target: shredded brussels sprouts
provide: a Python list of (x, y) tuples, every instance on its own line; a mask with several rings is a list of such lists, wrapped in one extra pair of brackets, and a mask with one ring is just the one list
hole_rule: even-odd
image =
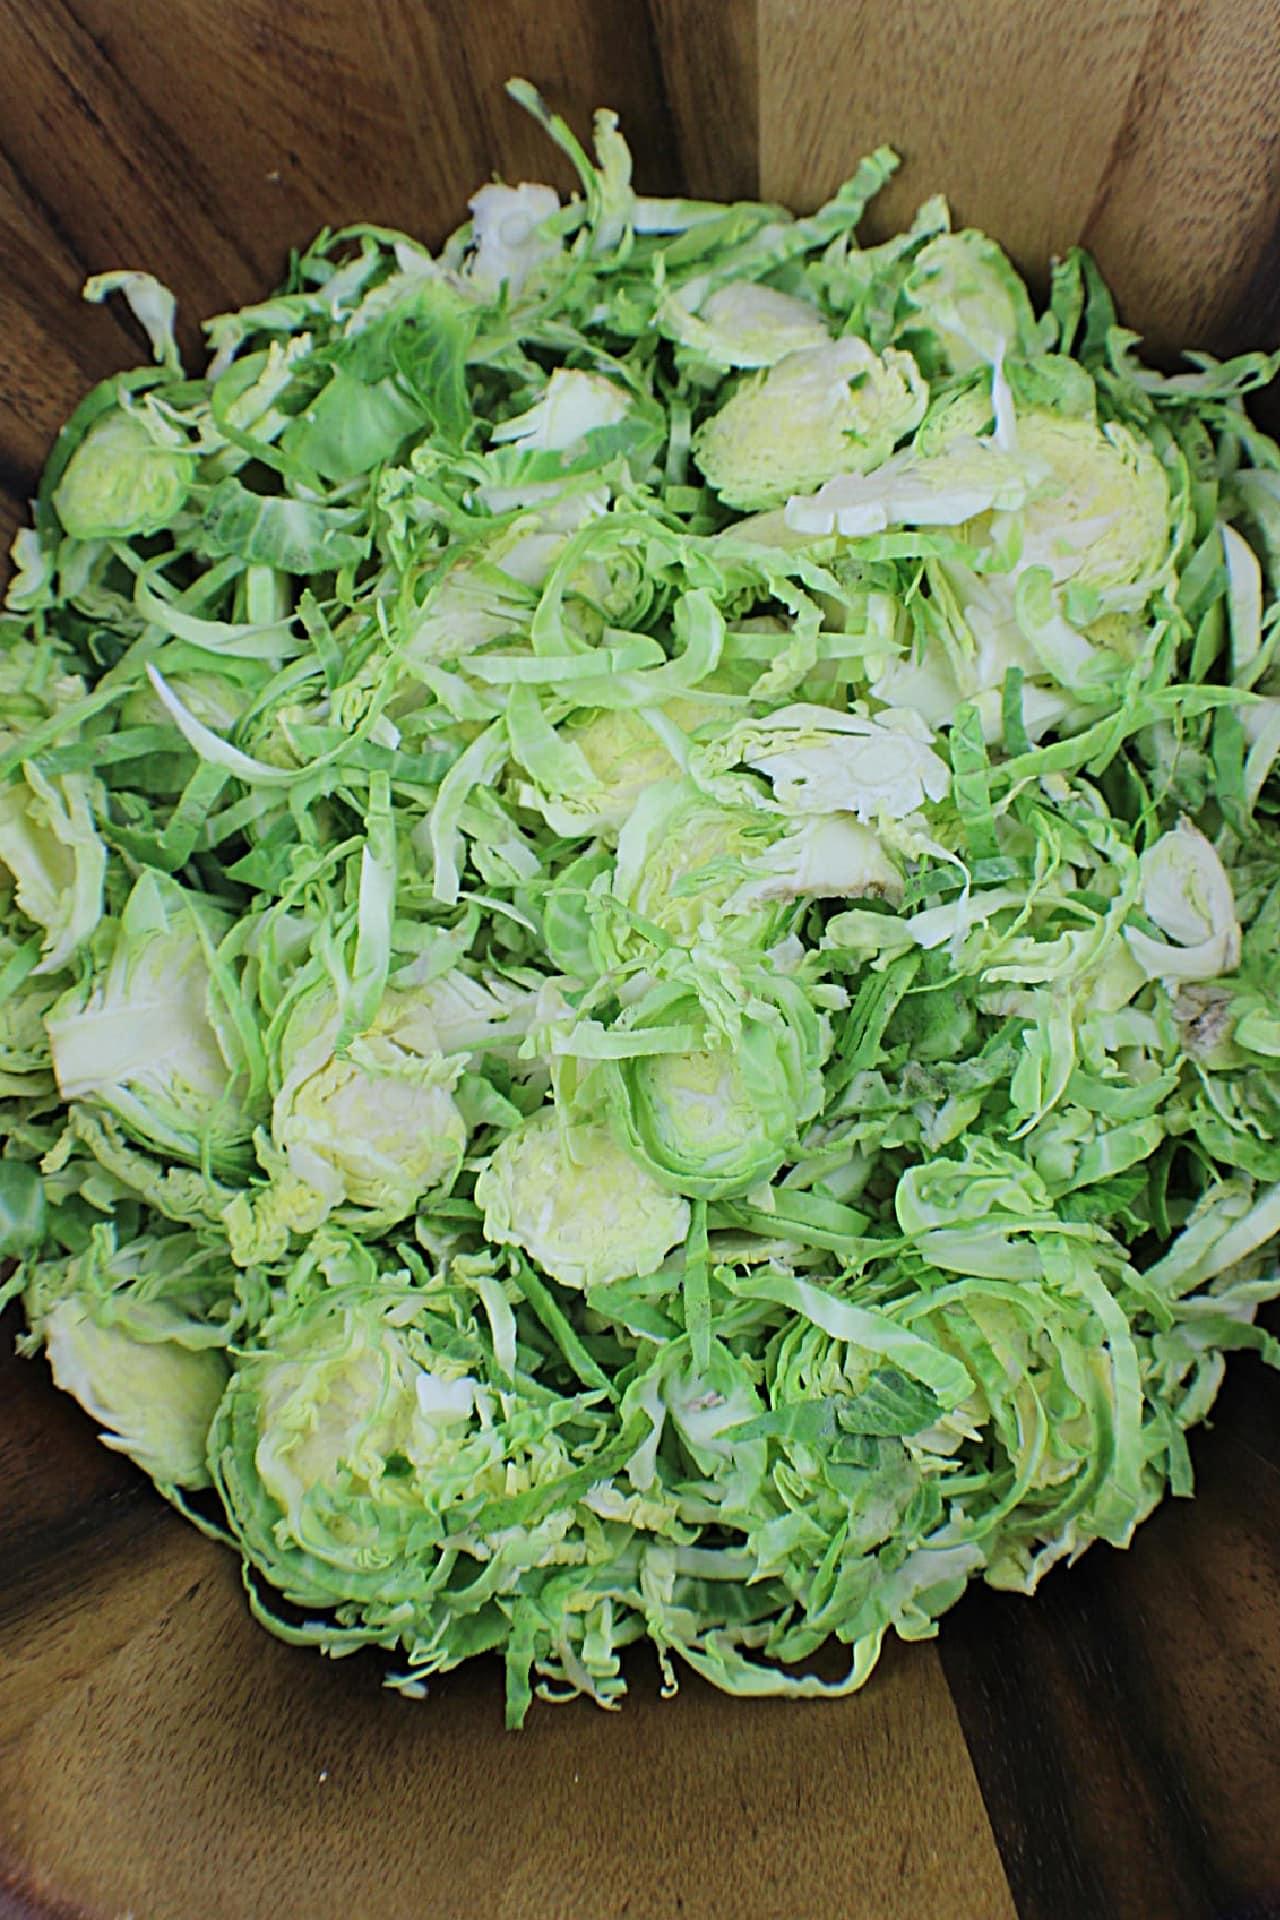
[[(208, 322), (208, 368), (185, 374), (168, 292), (144, 273), (101, 276), (88, 296), (123, 293), (149, 337), (153, 363), (96, 388), (58, 438), (0, 619), (0, 1247), (55, 1378), (174, 1501), (241, 1553), (253, 1611), (275, 1632), (334, 1654), (376, 1644), (407, 1692), (477, 1652), (503, 1656), (513, 1725), (537, 1695), (618, 1702), (633, 1641), (740, 1694), (845, 1692), (867, 1679), (885, 1634), (926, 1637), (972, 1578), (1024, 1592), (1097, 1539), (1122, 1547), (1164, 1494), (1192, 1491), (1186, 1431), (1208, 1414), (1232, 1349), (1280, 1355), (1256, 1313), (1280, 1293), (1280, 452), (1243, 408), (1280, 355), (1149, 370), (1086, 255), (1065, 257), (1041, 313), (999, 247), (929, 202), (905, 234), (864, 250), (856, 224), (897, 162), (881, 149), (814, 215), (638, 196), (614, 115), (597, 116), (595, 161), (523, 82), (512, 88), (578, 168), (581, 193), (491, 182), (440, 252), (374, 226), (321, 235), (271, 299)], [(822, 1682), (800, 1664), (831, 1638), (848, 1648), (847, 1676)]]

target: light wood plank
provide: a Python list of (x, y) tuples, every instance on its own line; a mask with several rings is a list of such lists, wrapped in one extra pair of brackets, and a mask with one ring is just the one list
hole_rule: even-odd
[[(884, 141), (900, 149), (905, 166), (868, 217), (867, 234), (880, 235), (903, 224), (926, 194), (946, 192), (959, 222), (982, 226), (1040, 279), (1051, 255), (1080, 240), (1094, 248), (1132, 323), (1163, 348), (1210, 343), (1224, 331), (1239, 335), (1251, 320), (1239, 307), (1260, 252), (1274, 260), (1277, 159), (1272, 104), (1280, 78), (1280, 10), (1269, 0), (1087, 0), (1067, 8), (1048, 0), (917, 0), (910, 8), (878, 6), (871, 0), (760, 0), (761, 181), (766, 195), (810, 207), (850, 172), (859, 154)], [(1265, 320), (1258, 287), (1252, 307)]]
[(1010, 1897), (934, 1647), (895, 1648), (862, 1694), (842, 1703), (729, 1702), (692, 1680), (674, 1703), (658, 1699), (652, 1669), (639, 1662), (632, 1696), (618, 1715), (585, 1705), (535, 1708), (523, 1735), (501, 1730), (501, 1674), (491, 1662), (441, 1682), (426, 1703), (407, 1702), (380, 1689), (372, 1661), (329, 1664), (271, 1641), (250, 1621), (229, 1554), (196, 1541), (191, 1590), (147, 1619), (119, 1650), (51, 1693), (48, 1710), (0, 1755), (0, 1832), (36, 1884), (99, 1911), (144, 1913), (148, 1920), (259, 1920), (266, 1913), (306, 1913), (318, 1920), (471, 1920), (482, 1912), (503, 1920), (789, 1920), (825, 1912), (862, 1920), (1013, 1920)]

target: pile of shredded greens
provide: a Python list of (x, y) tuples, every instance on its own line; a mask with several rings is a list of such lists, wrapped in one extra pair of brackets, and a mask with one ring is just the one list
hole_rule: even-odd
[[(241, 1552), (252, 1609), (274, 1632), (332, 1653), (381, 1646), (405, 1690), (485, 1649), (505, 1655), (511, 1723), (540, 1695), (617, 1702), (632, 1641), (739, 1694), (845, 1692), (866, 1680), (886, 1631), (921, 1638), (975, 1577), (1022, 1592), (1098, 1538), (1122, 1547), (1164, 1494), (1192, 1490), (1185, 1430), (1208, 1413), (1231, 1348), (1280, 1355), (1254, 1315), (1276, 1293), (1280, 1211), (1280, 452), (1242, 409), (1280, 360), (1257, 353), (1167, 377), (1144, 366), (1087, 256), (1061, 261), (1041, 315), (999, 247), (930, 200), (905, 234), (863, 249), (854, 226), (896, 161), (880, 150), (815, 214), (637, 196), (614, 115), (597, 115), (595, 163), (525, 84), (512, 86), (581, 172), (582, 196), (490, 183), (440, 253), (376, 227), (322, 235), (271, 300), (210, 321), (207, 372), (183, 372), (168, 292), (145, 274), (108, 275), (152, 337), (156, 364), (99, 385), (60, 434), (16, 560), (0, 652), (1, 1245), (52, 1374), (178, 1505)], [(850, 1650), (844, 1679), (795, 1670), (831, 1636)]]

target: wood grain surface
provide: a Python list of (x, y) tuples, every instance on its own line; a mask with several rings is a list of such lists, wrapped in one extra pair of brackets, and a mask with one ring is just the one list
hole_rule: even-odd
[(0, 1917), (125, 1916), (140, 1920), (426, 1920), (809, 1920), (1274, 1920), (1280, 1909), (1280, 1450), (1274, 1383), (1250, 1357), (1236, 1362), (1213, 1429), (1193, 1439), (1201, 1497), (1165, 1506), (1124, 1555), (1098, 1548), (1074, 1570), (1053, 1575), (1034, 1601), (974, 1592), (944, 1622), (938, 1643), (892, 1648), (861, 1695), (832, 1703), (729, 1702), (692, 1679), (674, 1703), (658, 1699), (656, 1670), (637, 1656), (628, 1704), (613, 1716), (584, 1704), (536, 1710), (520, 1737), (502, 1731), (502, 1673), (494, 1662), (444, 1678), (422, 1704), (385, 1692), (373, 1657), (332, 1664), (270, 1640), (248, 1617), (232, 1557), (172, 1515), (135, 1470), (101, 1448), (78, 1410), (51, 1390), (43, 1365), (15, 1358), (13, 1313), (0, 1322), (0, 1781)]
[(8, 1896), (13, 1914), (86, 1911), (148, 1920), (259, 1920), (265, 1915), (334, 1920), (571, 1920), (725, 1920), (725, 1916), (928, 1915), (933, 1920), (1013, 1920), (1015, 1911), (936, 1648), (899, 1649), (883, 1663), (874, 1690), (840, 1706), (729, 1701), (691, 1680), (675, 1705), (659, 1699), (657, 1668), (637, 1659), (626, 1709), (611, 1716), (581, 1705), (535, 1712), (520, 1737), (502, 1731), (502, 1670), (488, 1661), (437, 1683), (424, 1704), (382, 1690), (376, 1660), (332, 1664), (270, 1640), (249, 1618), (232, 1556), (168, 1513), (140, 1477), (105, 1454), (73, 1407), (51, 1392), (43, 1368), (12, 1355), (13, 1315), (5, 1316), (0, 1392), (9, 1408), (0, 1473), (0, 1857), (16, 1882)]
[(1273, 342), (1280, 319), (1280, 121), (1273, 105), (1280, 90), (1280, 7), (1271, 0), (1031, 0), (913, 0), (907, 6), (832, 5), (829, 0), (780, 0), (760, 12), (761, 175), (764, 192), (792, 206), (812, 205), (869, 147), (886, 140), (905, 156), (902, 172), (868, 215), (867, 233), (880, 235), (903, 224), (926, 194), (945, 191), (959, 220), (994, 233), (1033, 279), (1042, 277), (1048, 257), (1076, 241), (1094, 250), (1131, 323), (1162, 350)]
[[(274, 1643), (250, 1622), (230, 1557), (179, 1521), (12, 1346), (12, 1315), (0, 1335), (0, 1914), (167, 1920), (465, 1920), (808, 1920), (1273, 1920), (1280, 1915), (1280, 1459), (1275, 1386), (1250, 1359), (1235, 1362), (1214, 1431), (1195, 1438), (1201, 1498), (1162, 1510), (1126, 1555), (1099, 1550), (1048, 1581), (1035, 1603), (976, 1593), (945, 1622), (939, 1642), (892, 1650), (862, 1695), (841, 1703), (729, 1703), (694, 1681), (667, 1704), (642, 1660), (624, 1712), (538, 1709), (519, 1738), (501, 1732), (501, 1675), (485, 1664), (440, 1683), (424, 1705), (383, 1692), (373, 1660), (333, 1664)], [(370, 0), (0, 0), (0, 523), (15, 524), (56, 426), (91, 381), (139, 356), (116, 313), (78, 303), (87, 273), (118, 264), (150, 267), (179, 293), (188, 344), (200, 317), (263, 292), (320, 224), (369, 217), (437, 238), (462, 216), (466, 194), (492, 171), (567, 182), (562, 166), (500, 88), (509, 72), (526, 72), (581, 129), (597, 102), (620, 109), (644, 187), (814, 204), (872, 143), (892, 140), (906, 164), (868, 229), (881, 232), (939, 187), (1036, 275), (1073, 239), (1095, 246), (1132, 322), (1160, 346), (1274, 344), (1279, 326), (1280, 6), (1269, 0), (909, 0)]]

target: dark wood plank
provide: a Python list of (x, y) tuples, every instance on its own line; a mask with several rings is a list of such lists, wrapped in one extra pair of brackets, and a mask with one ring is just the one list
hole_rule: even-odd
[(944, 1625), (939, 1644), (1022, 1920), (1256, 1920), (1280, 1913), (1280, 1671), (1277, 1599), (1280, 1594), (1280, 1441), (1276, 1378), (1251, 1357), (1234, 1362), (1213, 1428), (1193, 1438), (1199, 1490), (1193, 1503), (1169, 1503), (1148, 1522), (1124, 1554), (1094, 1547), (1075, 1568), (1052, 1573), (1033, 1600), (986, 1594), (970, 1596)]
[(677, 187), (693, 196), (728, 200), (759, 197), (760, 187), (758, 0), (649, 0), (666, 97), (670, 104), (679, 161)]
[(589, 105), (608, 102), (624, 113), (644, 176), (659, 190), (673, 189), (681, 172), (647, 15), (619, 1), (589, 8), (558, 0), (537, 9), (501, 4), (416, 6), (393, 0), (368, 14), (333, 0), (288, 7), (237, 0), (212, 8), (183, 0), (139, 0), (124, 11), (109, 0), (54, 0), (38, 10), (3, 0), (0, 35), (7, 75), (5, 121), (0, 133), (0, 245), (7, 266), (0, 323), (0, 489), (20, 503), (31, 489), (53, 430), (92, 380), (140, 358), (144, 349), (118, 317), (84, 309), (78, 290), (87, 274), (117, 265), (145, 266), (167, 280), (179, 297), (184, 343), (198, 361), (198, 320), (261, 295), (278, 281), (291, 246), (307, 242), (320, 226), (364, 219), (400, 225), (434, 242), (466, 215), (465, 196), (496, 169), (571, 185), (568, 163), (501, 90), (509, 73), (525, 71), (589, 133)]
[(96, 379), (139, 358), (139, 346), (115, 307), (86, 307), (79, 296), (88, 268), (64, 229), (57, 208), (44, 203), (10, 163), (0, 145), (0, 306), (0, 575), (6, 571), (4, 556), (13, 533), (24, 513), (53, 433)]
[(0, 1738), (15, 1738), (46, 1710), (59, 1689), (89, 1677), (100, 1660), (120, 1647), (141, 1622), (172, 1601), (189, 1581), (184, 1557), (190, 1549), (188, 1533), (130, 1461), (102, 1446), (78, 1406), (54, 1388), (44, 1361), (20, 1359), (13, 1345), (22, 1317), (11, 1308), (0, 1319), (0, 1542)]
[(57, 1555), (62, 1538), (73, 1536), (91, 1514), (97, 1526), (108, 1509), (132, 1506), (136, 1492), (148, 1485), (144, 1476), (120, 1455), (98, 1445), (91, 1426), (68, 1396), (55, 1392), (45, 1361), (23, 1359), (14, 1348), (23, 1323), (17, 1307), (10, 1307), (0, 1319), (0, 1401), (7, 1415), (0, 1433), (0, 1536), (5, 1542), (4, 1572), (0, 1585), (0, 1603), (46, 1555)]
[(465, 216), (467, 194), (495, 172), (574, 186), (568, 162), (502, 90), (511, 73), (529, 76), (588, 140), (592, 107), (609, 104), (621, 114), (643, 188), (733, 197), (756, 190), (754, 0), (655, 0), (651, 8), (623, 0), (543, 0), (536, 8), (510, 0), (392, 0), (366, 11), (337, 0), (224, 0), (216, 9), (192, 0), (55, 0), (35, 11), (18, 0), (0, 0), (0, 46), (6, 66), (6, 117), (0, 131), (0, 254), (7, 266), (0, 298), (0, 532), (7, 544), (56, 427), (92, 381), (139, 358), (144, 348), (117, 314), (83, 308), (78, 289), (89, 273), (124, 264), (155, 270), (178, 294), (183, 344), (198, 365), (200, 319), (264, 294), (279, 278), (290, 250), (324, 226), (366, 220), (400, 226), (435, 243)]

